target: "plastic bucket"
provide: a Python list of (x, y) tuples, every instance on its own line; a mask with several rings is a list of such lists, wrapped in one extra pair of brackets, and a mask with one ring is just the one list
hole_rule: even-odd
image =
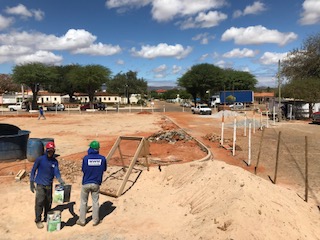
[(47, 231), (50, 232), (59, 231), (61, 228), (61, 211), (55, 210), (56, 211), (52, 211), (48, 212), (47, 217)]
[(45, 152), (45, 147), (48, 142), (54, 142), (54, 138), (42, 138), (40, 139), (43, 145), (44, 150)]
[(43, 150), (43, 145), (40, 139), (38, 138), (30, 138), (28, 139), (27, 148), (27, 157), (28, 161), (33, 162), (37, 159), (36, 158), (42, 155), (43, 155), (44, 151)]
[(64, 201), (64, 186), (63, 186), (59, 184), (58, 184), (56, 185), (55, 186), (54, 194), (53, 198), (53, 202), (56, 203), (62, 204)]
[(64, 202), (70, 202), (71, 190), (72, 185), (64, 185)]

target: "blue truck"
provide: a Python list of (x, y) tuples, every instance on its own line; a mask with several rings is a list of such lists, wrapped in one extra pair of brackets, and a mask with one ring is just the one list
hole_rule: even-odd
[(235, 102), (239, 102), (245, 104), (252, 104), (254, 101), (254, 92), (251, 90), (228, 90), (226, 91), (220, 91), (220, 104), (231, 104)]

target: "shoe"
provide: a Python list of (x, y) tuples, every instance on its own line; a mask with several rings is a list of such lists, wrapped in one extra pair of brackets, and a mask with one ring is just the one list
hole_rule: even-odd
[(36, 222), (36, 225), (38, 229), (42, 229), (44, 226), (42, 222)]
[(95, 222), (94, 221), (93, 226), (95, 226), (99, 225), (101, 221), (97, 221), (99, 222)]
[(77, 220), (76, 224), (82, 226), (82, 227), (85, 226), (85, 223), (83, 223), (79, 220)]

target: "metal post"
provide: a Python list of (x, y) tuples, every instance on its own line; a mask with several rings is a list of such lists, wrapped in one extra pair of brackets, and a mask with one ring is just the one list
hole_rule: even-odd
[(278, 62), (278, 94), (279, 92), (278, 101), (278, 121), (281, 122), (282, 117), (281, 102), (281, 82), (280, 78), (281, 80), (280, 75), (280, 59)]
[(235, 116), (234, 121), (233, 136), (233, 152), (232, 150), (233, 156), (235, 156), (235, 152), (236, 148), (235, 150), (236, 142), (236, 118)]
[(251, 162), (251, 123), (249, 123), (249, 132), (248, 147), (248, 161), (247, 165), (250, 166)]

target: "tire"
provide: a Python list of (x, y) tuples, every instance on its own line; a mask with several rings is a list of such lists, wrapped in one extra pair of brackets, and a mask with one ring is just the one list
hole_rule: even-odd
[(13, 112), (15, 110), (12, 108), (10, 108), (10, 112)]

